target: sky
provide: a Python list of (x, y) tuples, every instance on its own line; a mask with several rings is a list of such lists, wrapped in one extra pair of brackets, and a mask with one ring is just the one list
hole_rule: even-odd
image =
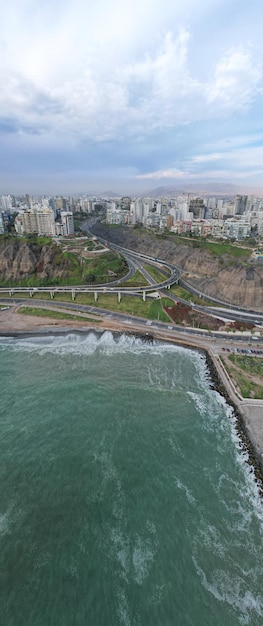
[(0, 193), (68, 194), (110, 190), (122, 193), (135, 193), (164, 185), (186, 188), (201, 181), (234, 184), (241, 188), (263, 189), (263, 49), (262, 40), (263, 0), (105, 0), (9, 0), (0, 4)]

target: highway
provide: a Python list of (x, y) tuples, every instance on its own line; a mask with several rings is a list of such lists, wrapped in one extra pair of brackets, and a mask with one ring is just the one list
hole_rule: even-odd
[[(100, 238), (96, 235), (98, 240), (115, 250), (123, 254), (125, 253), (131, 256), (129, 258), (134, 258), (156, 266), (163, 266), (169, 269), (171, 273), (171, 280), (168, 279), (164, 285), (159, 284), (155, 284), (155, 290), (160, 292), (164, 297), (168, 294), (162, 291), (163, 287), (167, 287), (175, 283), (179, 283), (194, 294), (221, 305), (221, 307), (215, 307), (199, 305), (185, 300), (170, 292), (168, 297), (176, 302), (180, 301), (188, 306), (208, 315), (219, 318), (223, 318), (230, 321), (246, 322), (261, 326), (263, 323), (263, 312), (248, 310), (237, 306), (233, 306), (218, 299), (208, 297), (205, 293), (201, 293), (196, 289), (191, 287), (184, 281), (180, 278), (180, 270), (175, 266), (162, 260), (145, 255), (128, 249)], [(152, 277), (150, 281), (152, 285)]]
[[(180, 277), (180, 272), (177, 267), (160, 259), (143, 254), (112, 243), (96, 235), (98, 241), (120, 254), (125, 258), (129, 268), (128, 274), (121, 279), (114, 280), (109, 283), (96, 285), (80, 285), (37, 287), (9, 287), (0, 288), (0, 298), (5, 296), (8, 292), (10, 298), (14, 298), (16, 293), (29, 293), (31, 297), (41, 295), (41, 293), (50, 293), (51, 303), (55, 294), (64, 293), (71, 293), (73, 302), (77, 294), (90, 293), (94, 294), (105, 293), (115, 294), (119, 296), (124, 295), (142, 295), (146, 297), (147, 293), (157, 292), (162, 296), (168, 297), (175, 302), (179, 301), (206, 315), (231, 321), (248, 322), (258, 326), (263, 326), (263, 312), (251, 311), (237, 307), (233, 307), (229, 308), (229, 304), (216, 301), (225, 306), (216, 307), (201, 305), (184, 300), (171, 292), (163, 291), (172, 285), (179, 282), (182, 284)], [(164, 281), (157, 283), (143, 265), (145, 263), (159, 269), (165, 270), (169, 275)], [(131, 278), (138, 269), (145, 278), (146, 282), (145, 286), (135, 287), (124, 286), (121, 284)], [(92, 224), (88, 223), (82, 227), (93, 236), (93, 234), (90, 229)], [(76, 308), (80, 310), (80, 305), (76, 304)], [(70, 305), (64, 303), (65, 308)], [(205, 299), (206, 294), (202, 294)], [(96, 311), (100, 310), (96, 307)], [(199, 293), (197, 290), (192, 290)]]
[[(142, 330), (147, 331), (150, 336), (152, 331), (158, 330), (167, 332), (167, 338), (173, 337), (173, 332), (180, 335), (185, 338), (195, 336), (200, 338), (225, 340), (228, 342), (241, 342), (248, 341), (253, 343), (251, 336), (245, 336), (242, 334), (231, 334), (219, 331), (213, 332), (201, 329), (178, 326), (172, 323), (162, 322), (157, 320), (153, 321), (137, 316), (107, 310), (97, 306), (82, 305), (71, 302), (68, 303), (60, 301), (50, 301), (38, 299), (33, 305), (46, 308), (63, 309), (73, 313), (74, 312), (103, 316), (104, 319), (111, 319), (131, 327), (141, 327)], [(31, 302), (27, 299), (17, 298), (12, 298), (11, 305), (20, 305), (31, 306)], [(263, 343), (263, 337), (255, 336), (257, 343)], [(10, 306), (10, 299), (3, 299), (1, 303), (8, 303)]]

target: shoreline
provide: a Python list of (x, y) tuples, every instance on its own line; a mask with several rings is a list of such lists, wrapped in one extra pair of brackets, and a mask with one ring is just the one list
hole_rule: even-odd
[[(204, 354), (211, 378), (211, 385), (226, 401), (228, 405), (232, 407), (236, 422), (236, 427), (243, 449), (248, 455), (248, 463), (253, 467), (255, 478), (258, 484), (260, 496), (263, 497), (263, 401), (252, 401), (239, 397), (230, 378), (226, 374), (218, 353), (219, 343), (207, 338), (188, 336), (186, 332), (184, 337), (176, 335), (176, 330), (172, 333), (165, 330), (146, 328), (134, 323), (132, 327), (111, 318), (112, 319), (103, 318), (99, 326), (90, 322), (83, 326), (83, 322), (72, 322), (65, 325), (65, 321), (57, 322), (53, 320), (45, 320), (39, 318), (23, 320), (23, 324), (20, 315), (12, 312), (5, 324), (0, 326), (0, 338), (14, 339), (36, 337), (44, 337), (53, 335), (61, 336), (73, 333), (80, 335), (86, 335), (92, 332), (99, 336), (108, 331), (117, 336), (124, 334), (140, 338), (144, 341), (150, 342), (154, 340), (170, 343), (190, 349), (198, 350)], [(20, 323), (16, 324), (16, 317), (20, 319)]]

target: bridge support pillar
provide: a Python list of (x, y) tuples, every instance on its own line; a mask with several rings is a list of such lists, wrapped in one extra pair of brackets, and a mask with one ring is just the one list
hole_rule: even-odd
[(121, 292), (118, 292), (118, 303), (122, 302), (121, 301)]
[(98, 293), (96, 290), (94, 293), (94, 299), (96, 303), (98, 300)]
[(71, 293), (72, 297), (72, 301), (76, 300), (75, 299), (75, 291), (73, 288)]
[(32, 298), (33, 297), (33, 293), (34, 293), (31, 289), (30, 292), (30, 297)]
[(167, 287), (170, 291), (170, 283)]
[(143, 299), (144, 303), (146, 299), (146, 293), (147, 292), (143, 291)]
[(14, 290), (10, 290), (9, 292), (9, 296), (12, 297), (14, 292), (12, 291)]
[(50, 298), (53, 299), (54, 297), (54, 291), (50, 291)]

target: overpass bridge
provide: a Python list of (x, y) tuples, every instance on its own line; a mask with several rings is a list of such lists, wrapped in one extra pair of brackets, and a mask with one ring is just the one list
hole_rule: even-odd
[(53, 299), (55, 294), (64, 293), (70, 293), (74, 302), (77, 294), (94, 294), (94, 300), (97, 301), (99, 293), (108, 294), (117, 294), (119, 301), (122, 295), (142, 295), (144, 301), (148, 293), (153, 293), (165, 288), (169, 289), (171, 285), (178, 282), (180, 273), (178, 269), (174, 266), (161, 260), (134, 252), (113, 244), (110, 246), (124, 256), (129, 264), (135, 263), (137, 270), (138, 266), (138, 261), (142, 262), (146, 262), (150, 265), (160, 268), (161, 267), (169, 271), (169, 275), (164, 281), (157, 283), (146, 270), (142, 268), (142, 273), (149, 282), (143, 286), (122, 286), (121, 283), (127, 280), (127, 276), (106, 284), (100, 284), (92, 286), (90, 284), (82, 285), (53, 286), (25, 287), (14, 286), (10, 287), (4, 287), (0, 288), (0, 296), (8, 293), (11, 298), (17, 294), (29, 294), (30, 297), (37, 295), (41, 297), (41, 294), (46, 293), (50, 294), (50, 299)]

